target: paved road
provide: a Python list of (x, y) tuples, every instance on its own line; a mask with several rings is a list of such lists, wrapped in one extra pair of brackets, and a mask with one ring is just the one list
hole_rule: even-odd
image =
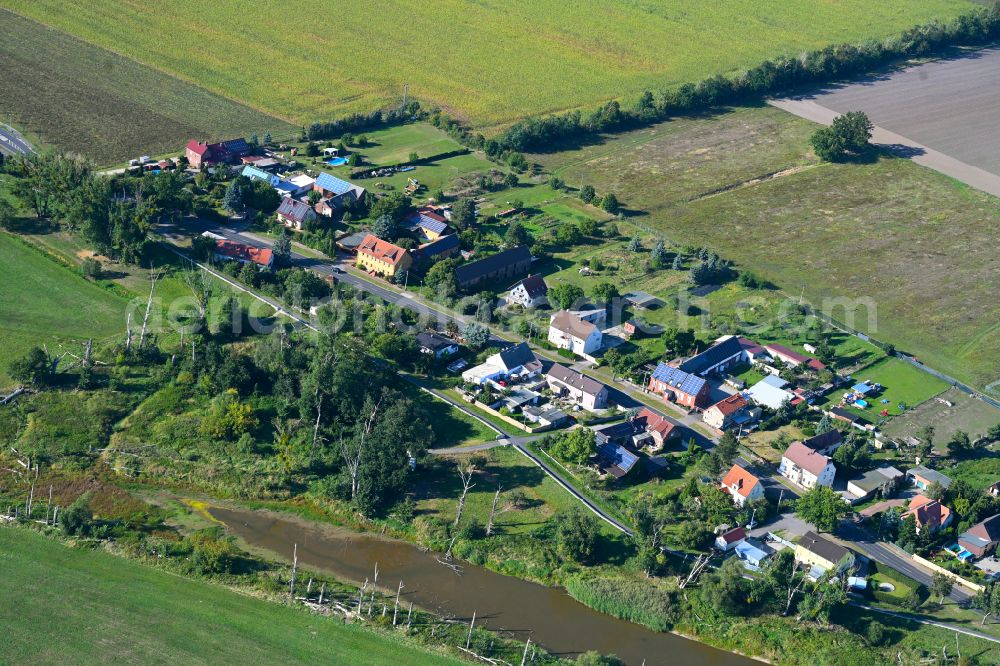
[(35, 151), (31, 144), (27, 142), (21, 134), (12, 128), (4, 124), (0, 124), (0, 149), (7, 153), (18, 154), (27, 154)]
[[(838, 536), (842, 535), (854, 548), (879, 563), (891, 567), (930, 588), (932, 583), (932, 572), (918, 565), (903, 551), (891, 544), (876, 540), (859, 526), (850, 522), (845, 522), (838, 532)], [(974, 596), (972, 592), (956, 584), (948, 598), (958, 603), (966, 603)]]
[(854, 606), (878, 613), (892, 616), (926, 625), (937, 627), (984, 640), (994, 643), (1000, 643), (1000, 639), (984, 633), (959, 627), (945, 623), (927, 619), (923, 617), (907, 613), (898, 612), (872, 606), (859, 602), (851, 601), (850, 604)]
[[(913, 162), (932, 169), (963, 182), (972, 187), (995, 196), (1000, 196), (1000, 176), (931, 148), (912, 139), (894, 132), (877, 124), (873, 129), (872, 143), (890, 150), (902, 156), (909, 157)], [(829, 125), (840, 113), (822, 105), (825, 100), (821, 96), (814, 99), (806, 97), (789, 98), (769, 101), (771, 105), (820, 124)], [(994, 134), (1000, 135), (1000, 127)]]

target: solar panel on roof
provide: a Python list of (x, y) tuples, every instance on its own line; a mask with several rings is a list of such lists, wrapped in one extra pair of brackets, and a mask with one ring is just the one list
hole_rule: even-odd
[(316, 180), (316, 185), (325, 191), (332, 192), (337, 195), (343, 194), (351, 190), (353, 187), (350, 183), (326, 173), (321, 173)]
[(609, 462), (627, 472), (638, 462), (639, 457), (620, 446), (609, 442), (597, 446), (598, 452)]

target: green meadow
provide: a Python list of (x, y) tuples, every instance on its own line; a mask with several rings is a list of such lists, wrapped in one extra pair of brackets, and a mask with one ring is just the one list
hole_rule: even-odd
[(446, 109), (481, 126), (498, 126), (528, 115), (596, 105), (609, 99), (636, 96), (645, 89), (660, 89), (720, 73), (736, 73), (763, 60), (830, 44), (883, 38), (913, 25), (952, 17), (973, 6), (968, 0), (897, 0), (888, 4), (859, 0), (721, 0), (711, 3), (677, 3), (666, 0), (584, 0), (568, 3), (557, 0), (377, 0), (361, 3), (315, 0), (292, 14), (286, 5), (225, 0), (209, 3), (187, 0), (166, 4), (100, 0), (70, 4), (56, 0), (1, 0), (1, 6), (226, 97), (300, 124), (400, 101), (405, 83), (411, 96)]
[(0, 622), (6, 629), (0, 637), (0, 654), (4, 663), (125, 663), (129, 664), (318, 663), (451, 665), (461, 661), (432, 653), (399, 638), (379, 635), (367, 629), (238, 593), (221, 586), (178, 576), (95, 550), (71, 548), (26, 529), (0, 528), (0, 600)]

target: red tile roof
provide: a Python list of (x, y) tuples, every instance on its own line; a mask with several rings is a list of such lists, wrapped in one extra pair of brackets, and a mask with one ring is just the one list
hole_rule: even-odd
[(818, 453), (809, 448), (800, 442), (793, 442), (784, 453), (783, 456), (799, 467), (817, 476), (824, 470), (830, 459), (826, 456)]
[(770, 344), (765, 346), (768, 351), (779, 357), (793, 361), (797, 363), (803, 363), (808, 361), (809, 357), (794, 351), (782, 345), (776, 344)]
[(711, 406), (709, 409), (718, 409), (724, 416), (728, 416), (737, 412), (748, 405), (748, 400), (738, 393), (727, 397)]
[(190, 140), (187, 145), (187, 149), (193, 152), (198, 155), (204, 155), (209, 149), (209, 145), (201, 143), (195, 140)]
[(272, 250), (268, 248), (259, 248), (223, 239), (216, 240), (216, 253), (238, 260), (252, 262), (267, 267), (271, 265), (272, 259)]
[(746, 538), (746, 533), (744, 527), (736, 527), (720, 535), (723, 540), (726, 544), (730, 544), (735, 543)]
[(760, 483), (759, 479), (739, 465), (733, 465), (722, 481), (722, 489), (731, 493), (735, 487), (735, 492), (747, 499), (756, 484)]
[(644, 407), (636, 414), (635, 421), (641, 423), (647, 432), (656, 433), (664, 440), (669, 438), (675, 428), (674, 424), (665, 418)]
[(358, 248), (358, 254), (363, 253), (372, 256), (377, 259), (395, 265), (399, 263), (406, 254), (405, 249), (383, 240), (369, 233)]
[(906, 512), (902, 514), (902, 518), (912, 515), (915, 519), (917, 526), (922, 528), (926, 526), (933, 530), (935, 530), (944, 524), (950, 514), (950, 509), (942, 504), (938, 500), (933, 500), (923, 495), (918, 495), (912, 499)]
[(739, 337), (738, 340), (742, 349), (748, 353), (755, 356), (760, 354), (765, 351), (764, 347), (753, 341), (745, 337)]

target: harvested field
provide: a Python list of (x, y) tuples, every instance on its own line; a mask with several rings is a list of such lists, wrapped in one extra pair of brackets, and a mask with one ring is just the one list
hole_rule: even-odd
[(798, 300), (799, 294), (842, 321), (849, 318), (847, 310), (857, 305), (854, 326), (919, 357), (925, 363), (982, 389), (1000, 378), (1000, 307), (993, 293), (1000, 277), (1000, 258), (994, 238), (1000, 215), (1000, 201), (903, 159), (882, 157), (868, 164), (818, 164), (808, 149), (808, 137), (816, 126), (773, 108), (744, 109), (707, 119), (677, 121), (619, 136), (583, 150), (536, 157), (574, 186), (591, 183), (599, 192), (613, 191), (628, 209), (641, 211), (631, 220), (679, 245), (708, 246), (778, 285)]
[(612, 98), (634, 97), (647, 88), (656, 90), (720, 73), (733, 73), (768, 58), (834, 43), (884, 37), (916, 24), (952, 17), (973, 6), (966, 0), (898, 0), (894, 2), (782, 0), (723, 0), (712, 3), (606, 1), (510, 0), (506, 2), (457, 0), (343, 2), (316, 0), (303, 6), (300, 19), (291, 23), (282, 4), (240, 1), (143, 3), (113, 0), (67, 3), (56, 0), (3, 0), (3, 6), (235, 100), (302, 123), (398, 102), (406, 82), (412, 96), (453, 111), (481, 125), (499, 125), (527, 115), (594, 105)]
[[(30, 131), (45, 143), (59, 149), (83, 154), (106, 166), (145, 154), (178, 153), (189, 138), (216, 139), (269, 131), (276, 137), (293, 134), (295, 128), (273, 117), (123, 57), (0, 9), (0, 117)], [(168, 46), (172, 39), (161, 39)]]
[[(891, 437), (899, 437), (916, 436), (924, 426), (931, 425), (936, 429), (933, 442), (938, 448), (943, 447), (956, 431), (962, 430), (974, 437), (985, 433), (988, 428), (1000, 422), (1000, 411), (984, 402), (956, 389), (952, 388), (932, 400), (926, 402), (902, 416), (894, 419), (884, 428), (885, 434)], [(951, 402), (951, 407), (942, 401)]]

